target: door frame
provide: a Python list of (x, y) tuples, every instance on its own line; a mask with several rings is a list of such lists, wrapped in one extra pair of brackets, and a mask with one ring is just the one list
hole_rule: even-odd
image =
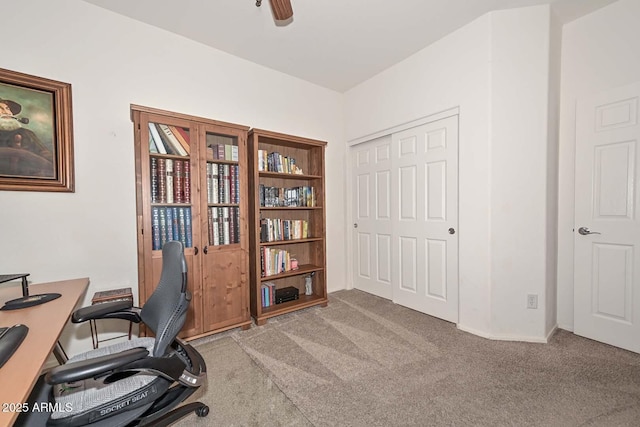
[[(348, 221), (347, 225), (348, 229), (346, 234), (347, 248), (347, 262), (346, 271), (348, 279), (346, 285), (347, 290), (354, 289), (353, 275), (354, 273), (354, 263), (353, 252), (354, 248), (352, 222), (354, 213), (352, 204), (353, 192), (353, 180), (350, 172), (355, 158), (355, 147), (360, 144), (364, 143), (398, 132), (453, 116), (460, 115), (460, 107), (454, 107), (439, 112), (370, 133), (347, 141), (347, 167), (346, 210)], [(458, 228), (461, 228), (458, 215)], [(460, 292), (457, 299), (460, 300)], [(457, 138), (460, 140), (460, 133)]]

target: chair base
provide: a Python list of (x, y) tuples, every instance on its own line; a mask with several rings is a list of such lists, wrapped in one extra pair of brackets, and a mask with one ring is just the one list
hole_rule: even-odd
[(193, 412), (199, 417), (204, 417), (208, 415), (209, 411), (209, 407), (203, 403), (199, 402), (194, 402), (176, 408), (170, 412), (159, 418), (151, 421), (138, 424), (139, 426), (160, 427), (168, 426)]

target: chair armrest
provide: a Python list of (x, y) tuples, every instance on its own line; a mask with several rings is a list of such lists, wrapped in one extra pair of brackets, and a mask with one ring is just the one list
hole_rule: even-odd
[(133, 307), (131, 301), (115, 301), (113, 302), (109, 302), (97, 304), (81, 308), (75, 311), (72, 316), (72, 323), (81, 323), (88, 320), (105, 319), (115, 319), (113, 318), (128, 320), (137, 323), (141, 323), (140, 310), (138, 307)]
[[(120, 372), (133, 371), (158, 375), (173, 381), (178, 381), (183, 373), (186, 367), (185, 363), (177, 357), (147, 357), (135, 361), (114, 371), (115, 378), (119, 378), (118, 373)], [(107, 383), (112, 382), (109, 377), (104, 381)]]
[(50, 384), (60, 384), (95, 377), (122, 367), (138, 360), (146, 358), (149, 354), (148, 350), (142, 347), (138, 347), (121, 352), (57, 366), (47, 373), (45, 377), (46, 382)]

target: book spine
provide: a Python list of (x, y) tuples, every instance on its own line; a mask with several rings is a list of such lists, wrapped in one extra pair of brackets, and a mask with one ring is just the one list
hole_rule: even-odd
[(171, 207), (173, 220), (172, 225), (172, 240), (180, 240), (179, 229), (179, 212), (177, 207), (173, 207), (172, 208)]
[(185, 247), (189, 248), (192, 247), (192, 230), (191, 209), (189, 208), (184, 208), (185, 212)]
[(230, 198), (229, 203), (235, 204), (236, 202), (236, 187), (235, 183), (236, 177), (236, 173), (237, 165), (230, 165), (229, 167), (230, 175), (230, 179), (229, 177), (230, 183)]
[(236, 243), (236, 229), (235, 225), (236, 221), (236, 211), (235, 207), (231, 207), (230, 209), (229, 207), (229, 215), (230, 219), (229, 221), (230, 225), (229, 228), (230, 240), (230, 244), (232, 244)]
[(152, 210), (152, 249), (157, 250), (161, 249), (160, 232), (160, 225), (159, 210), (157, 207), (153, 207)]
[(156, 146), (151, 133), (149, 133), (149, 152), (153, 154), (157, 154), (158, 152), (157, 146)]
[(218, 176), (217, 174), (218, 180), (217, 185), (218, 189), (217, 200), (218, 203), (225, 203), (224, 190), (224, 184), (225, 180), (224, 171), (224, 165), (218, 164)]
[(151, 156), (150, 160), (151, 190), (151, 203), (158, 203), (158, 198), (159, 194), (158, 189), (158, 177), (157, 158)]
[(224, 243), (224, 217), (223, 210), (222, 206), (217, 208), (218, 218), (218, 222), (217, 220), (218, 228), (218, 239), (219, 245), (225, 244)]
[(179, 214), (179, 219), (178, 223), (179, 227), (179, 234), (180, 240), (186, 248), (186, 229), (185, 208), (181, 207), (178, 212)]
[(166, 150), (166, 154), (173, 155), (178, 155), (178, 153), (171, 142), (169, 140), (167, 136), (163, 130), (160, 124), (154, 124), (155, 129), (157, 134), (162, 142)]
[(169, 125), (168, 127), (184, 151), (186, 156), (190, 154), (190, 147), (186, 140), (185, 140), (183, 136), (178, 129), (178, 127)]
[(207, 162), (206, 165), (206, 172), (207, 194), (207, 203), (209, 204), (213, 203), (212, 198), (212, 184), (213, 186), (212, 179), (213, 181), (212, 174), (212, 164)]
[(230, 225), (229, 208), (224, 206), (223, 211), (223, 243), (226, 245), (230, 244)]
[(174, 163), (174, 203), (184, 203), (184, 198), (183, 194), (184, 186), (184, 178), (183, 169), (184, 161), (180, 160), (176, 160)]
[(158, 203), (166, 203), (166, 159), (160, 158), (157, 163), (158, 188), (158, 200), (157, 198)]
[(208, 237), (209, 245), (215, 245), (214, 241), (213, 224), (213, 208), (208, 208), (207, 210), (208, 226)]
[(220, 245), (219, 221), (219, 213), (218, 208), (214, 207), (210, 208), (210, 209), (212, 213), (212, 226), (213, 244), (217, 246), (218, 245)]
[(212, 192), (211, 203), (215, 203), (213, 204), (219, 203), (219, 168), (217, 163), (213, 163), (211, 164), (212, 168)]
[(174, 203), (174, 176), (173, 169), (174, 161), (171, 159), (166, 159), (166, 203)]
[(160, 249), (163, 247), (167, 240), (167, 231), (166, 212), (164, 208), (159, 208), (159, 212), (160, 236)]
[(174, 240), (173, 237), (173, 212), (172, 208), (168, 207), (163, 209), (166, 211), (166, 232), (167, 238), (166, 236), (166, 241), (169, 241)]
[(175, 128), (185, 141), (187, 145), (190, 145), (190, 139), (189, 130), (181, 127), (180, 126), (176, 126)]
[(239, 207), (234, 207), (236, 208), (233, 208), (235, 212), (235, 221), (234, 225), (235, 229), (235, 243), (240, 243), (240, 214)]
[(226, 164), (224, 166), (224, 179), (225, 177), (224, 184), (224, 203), (231, 203), (231, 178), (230, 165)]
[(157, 148), (159, 153), (163, 154), (167, 154), (167, 151), (160, 136), (156, 127), (155, 128), (155, 124), (150, 122), (148, 125), (149, 131), (151, 136), (150, 136), (153, 140)]
[(262, 302), (262, 307), (266, 307), (268, 306), (267, 293), (267, 289), (266, 285), (262, 284), (261, 286)]
[(190, 160), (184, 160), (183, 171), (184, 176), (183, 183), (183, 193), (184, 203), (191, 203), (191, 175)]
[(261, 243), (268, 242), (268, 224), (267, 219), (261, 219), (260, 222), (260, 241)]

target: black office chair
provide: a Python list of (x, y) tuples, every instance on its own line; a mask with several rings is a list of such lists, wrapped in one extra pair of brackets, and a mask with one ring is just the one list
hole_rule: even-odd
[(66, 363), (51, 370), (38, 381), (30, 399), (30, 408), (37, 404), (53, 411), (45, 413), (31, 411), (20, 416), (16, 425), (101, 426), (168, 425), (193, 412), (204, 418), (210, 409), (200, 401), (177, 407), (201, 385), (206, 376), (206, 365), (200, 354), (190, 345), (176, 337), (183, 325), (191, 296), (187, 289), (187, 269), (181, 241), (169, 241), (163, 247), (163, 261), (161, 277), (158, 286), (142, 308), (132, 307), (130, 302), (124, 301), (99, 304), (77, 310), (72, 317), (74, 324), (94, 319), (123, 319), (145, 324), (156, 337), (139, 338), (90, 351), (73, 357)]

